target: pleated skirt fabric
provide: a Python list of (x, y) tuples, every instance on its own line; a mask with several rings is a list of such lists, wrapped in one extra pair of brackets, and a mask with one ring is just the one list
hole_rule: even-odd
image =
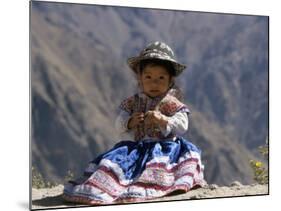
[(95, 158), (84, 171), (83, 176), (76, 180), (67, 182), (64, 187), (63, 199), (77, 203), (93, 205), (98, 204), (107, 204), (123, 202), (137, 202), (164, 196), (178, 190), (186, 192), (196, 187), (201, 187), (206, 184), (203, 173), (204, 167), (201, 162), (201, 152), (199, 148), (187, 140), (178, 136), (175, 140), (153, 140), (133, 141), (125, 140), (118, 143), (111, 149)]

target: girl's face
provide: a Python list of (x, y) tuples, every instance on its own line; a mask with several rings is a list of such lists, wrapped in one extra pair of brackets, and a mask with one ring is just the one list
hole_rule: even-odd
[(141, 74), (140, 80), (143, 87), (143, 92), (147, 95), (151, 97), (156, 97), (161, 95), (168, 91), (171, 81), (171, 77), (168, 72), (164, 67), (156, 65), (146, 65)]

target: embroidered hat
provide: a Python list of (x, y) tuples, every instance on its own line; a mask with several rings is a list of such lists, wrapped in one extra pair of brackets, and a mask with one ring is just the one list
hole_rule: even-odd
[(186, 67), (187, 66), (178, 62), (177, 62), (173, 51), (172, 50), (168, 45), (162, 42), (157, 41), (148, 45), (145, 49), (140, 52), (139, 56), (128, 58), (127, 62), (130, 68), (136, 73), (138, 74), (140, 61), (148, 59), (157, 59), (169, 61), (171, 62), (174, 68), (175, 72), (175, 76), (178, 76)]

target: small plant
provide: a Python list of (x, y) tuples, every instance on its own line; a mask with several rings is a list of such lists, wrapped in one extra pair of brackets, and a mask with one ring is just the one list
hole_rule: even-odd
[(34, 167), (32, 165), (32, 188), (40, 189), (43, 188), (51, 188), (56, 186), (57, 184), (53, 182), (46, 181), (43, 177), (41, 173)]
[(73, 180), (74, 178), (74, 173), (70, 170), (68, 170), (66, 176), (64, 177), (64, 181), (67, 182), (70, 180)]
[[(260, 161), (254, 160), (250, 160), (250, 164), (254, 172), (254, 180), (258, 182), (260, 184), (268, 184), (268, 166), (262, 162)], [(266, 143), (264, 146), (260, 146), (259, 148), (259, 152), (264, 156), (266, 160), (268, 160), (269, 148), (268, 144), (268, 140), (267, 138)]]
[[(42, 175), (36, 168), (32, 166), (32, 188), (40, 189), (43, 188), (52, 188), (58, 185), (58, 183), (54, 182), (46, 181)], [(68, 170), (65, 177), (64, 178), (64, 182), (68, 182), (69, 180), (73, 180), (74, 178), (74, 173), (70, 170)]]

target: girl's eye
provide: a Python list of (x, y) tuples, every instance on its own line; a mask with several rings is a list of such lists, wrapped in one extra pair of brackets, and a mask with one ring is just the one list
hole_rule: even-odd
[(147, 75), (146, 77), (145, 75), (145, 79), (151, 79), (151, 76)]
[(166, 78), (164, 76), (160, 76), (160, 77), (158, 78), (162, 80)]

